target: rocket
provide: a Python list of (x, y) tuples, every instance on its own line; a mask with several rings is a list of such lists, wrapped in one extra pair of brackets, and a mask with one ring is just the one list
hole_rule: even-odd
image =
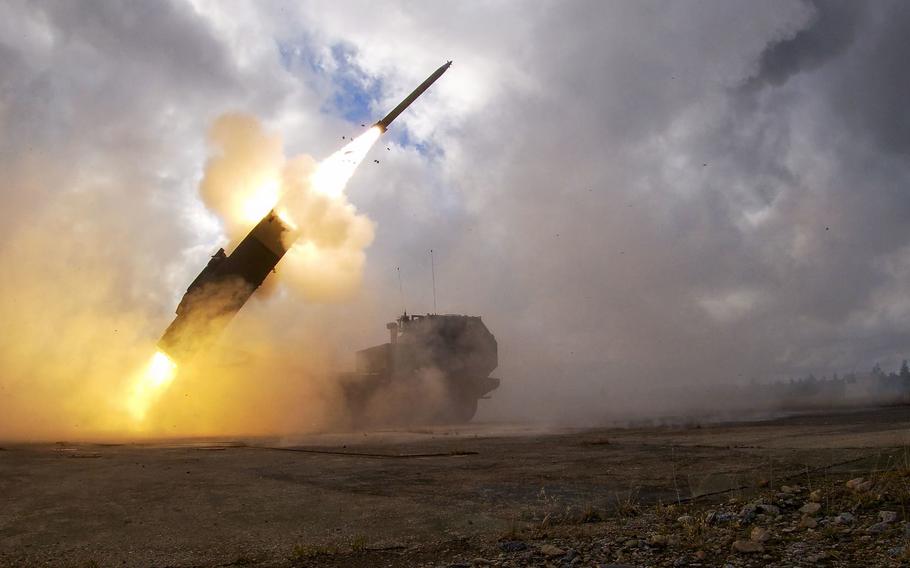
[(390, 124), (409, 106), (446, 72), (453, 62), (449, 61), (441, 66), (413, 91), (382, 119), (373, 125), (379, 127), (384, 133)]
[[(213, 345), (223, 330), (275, 268), (293, 242), (295, 232), (273, 209), (260, 221), (229, 255), (221, 248), (214, 254), (201, 272), (189, 285), (176, 310), (176, 316), (158, 342), (157, 347), (177, 363), (189, 360), (195, 355)], [(385, 132), (393, 121), (437, 80), (452, 65), (450, 61), (440, 67), (383, 118), (373, 125)]]

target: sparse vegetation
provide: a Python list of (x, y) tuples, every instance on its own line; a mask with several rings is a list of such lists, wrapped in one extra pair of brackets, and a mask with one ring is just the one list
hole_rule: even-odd
[(299, 544), (293, 548), (291, 558), (297, 560), (313, 559), (325, 555), (325, 556), (337, 554), (342, 551), (340, 548), (334, 545)]

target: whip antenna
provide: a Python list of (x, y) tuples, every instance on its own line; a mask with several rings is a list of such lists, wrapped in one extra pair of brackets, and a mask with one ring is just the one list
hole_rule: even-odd
[(400, 298), (403, 313), (406, 313), (406, 309), (405, 300), (403, 292), (403, 287), (401, 275), (400, 271), (400, 267), (396, 267), (397, 274), (399, 286)]
[(436, 283), (435, 274), (435, 268), (434, 253), (433, 249), (430, 249), (431, 265), (432, 278), (433, 292), (434, 310), (434, 314), (438, 313), (437, 312)]

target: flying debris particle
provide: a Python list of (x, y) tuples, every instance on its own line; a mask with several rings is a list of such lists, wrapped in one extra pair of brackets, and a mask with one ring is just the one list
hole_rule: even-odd
[(363, 123), (362, 122), (361, 127), (365, 127), (365, 124)]
[(829, 229), (829, 227), (826, 227), (825, 230), (828, 231)]
[(708, 164), (707, 163), (703, 163), (703, 167), (706, 167)]
[(346, 138), (343, 134), (342, 139), (346, 139)]
[(380, 161), (376, 159), (372, 160), (377, 164), (381, 163), (380, 162)]

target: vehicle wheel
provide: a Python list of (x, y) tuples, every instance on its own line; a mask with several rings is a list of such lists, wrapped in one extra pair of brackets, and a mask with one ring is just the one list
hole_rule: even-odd
[(453, 406), (453, 410), (454, 418), (457, 423), (467, 423), (473, 418), (477, 411), (478, 401), (475, 397), (470, 399), (465, 399), (455, 402)]

